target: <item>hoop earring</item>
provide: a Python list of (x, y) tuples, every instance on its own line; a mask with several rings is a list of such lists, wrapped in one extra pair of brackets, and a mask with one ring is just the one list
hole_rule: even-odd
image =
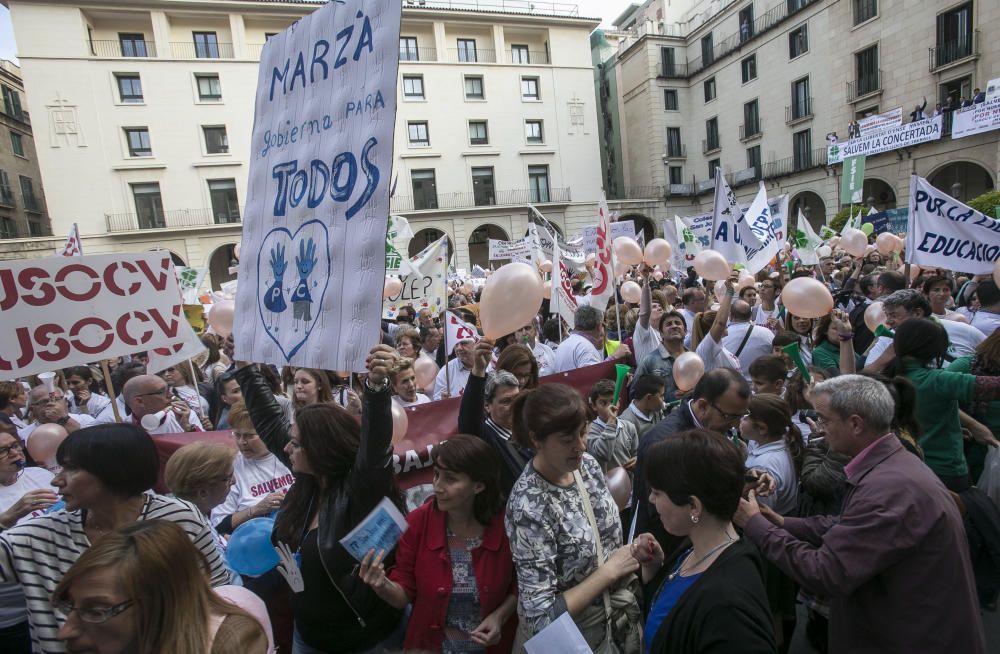
[(700, 521), (700, 517), (696, 514), (692, 513), (691, 515), (690, 513), (690, 520), (692, 524), (698, 524)]

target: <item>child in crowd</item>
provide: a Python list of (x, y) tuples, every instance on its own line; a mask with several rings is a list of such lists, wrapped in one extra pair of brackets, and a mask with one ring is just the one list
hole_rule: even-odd
[(612, 380), (602, 379), (593, 385), (588, 398), (588, 409), (592, 419), (587, 436), (587, 452), (596, 459), (604, 471), (617, 467), (629, 469), (634, 465), (639, 439), (635, 424), (617, 418), (618, 408), (612, 404), (615, 384)]

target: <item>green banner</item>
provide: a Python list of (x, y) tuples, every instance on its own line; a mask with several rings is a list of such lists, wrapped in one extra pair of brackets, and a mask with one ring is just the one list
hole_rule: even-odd
[(840, 200), (841, 205), (861, 204), (862, 202), (865, 161), (865, 155), (855, 155), (857, 156), (848, 157), (843, 160)]

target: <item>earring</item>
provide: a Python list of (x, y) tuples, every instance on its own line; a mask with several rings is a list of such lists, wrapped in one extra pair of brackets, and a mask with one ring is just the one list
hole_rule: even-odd
[(692, 513), (691, 515), (690, 513), (690, 520), (692, 524), (698, 524), (700, 520), (700, 517), (696, 514)]

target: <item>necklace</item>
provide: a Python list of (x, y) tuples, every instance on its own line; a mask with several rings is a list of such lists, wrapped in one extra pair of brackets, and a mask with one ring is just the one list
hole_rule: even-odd
[[(687, 569), (690, 570), (696, 568), (710, 557), (716, 552), (733, 543), (736, 539), (733, 538), (726, 534), (728, 539), (713, 548), (707, 553), (701, 557), (691, 566)], [(687, 561), (693, 553), (693, 547), (675, 571), (668, 576), (668, 581), (673, 581), (683, 570)]]

